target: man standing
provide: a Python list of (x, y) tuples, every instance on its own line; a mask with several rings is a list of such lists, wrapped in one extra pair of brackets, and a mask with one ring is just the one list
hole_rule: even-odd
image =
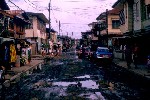
[(135, 67), (136, 69), (137, 67), (138, 57), (138, 53), (139, 49), (137, 45), (135, 43), (133, 50), (133, 60)]
[(131, 46), (127, 45), (126, 46), (125, 53), (125, 57), (127, 64), (127, 65), (129, 69), (131, 68), (130, 64), (131, 66), (132, 60), (132, 51)]

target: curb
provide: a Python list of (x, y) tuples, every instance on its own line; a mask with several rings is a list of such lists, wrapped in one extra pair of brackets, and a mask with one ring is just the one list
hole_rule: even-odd
[(14, 80), (19, 81), (21, 75), (27, 72), (28, 71), (35, 69), (35, 67), (36, 67), (44, 62), (44, 60), (43, 60), (38, 63), (34, 65), (30, 66), (28, 66), (30, 67), (25, 70), (21, 72), (20, 72), (17, 74), (13, 76), (9, 79), (7, 80), (2, 84), (7, 85), (9, 84), (10, 87), (11, 82), (16, 81)]

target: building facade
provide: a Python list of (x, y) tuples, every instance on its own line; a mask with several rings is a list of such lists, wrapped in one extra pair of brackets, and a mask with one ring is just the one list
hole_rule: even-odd
[(97, 34), (99, 38), (99, 42), (102, 43), (99, 45), (105, 46), (109, 46), (107, 47), (113, 46), (113, 38), (116, 37), (122, 36), (122, 33), (119, 28), (120, 24), (119, 17), (119, 11), (117, 9), (113, 9), (102, 13), (96, 18), (98, 22), (97, 26), (96, 24), (97, 33), (100, 33), (98, 34)]
[(117, 9), (120, 10), (120, 21), (122, 22), (120, 26), (120, 29), (123, 34), (125, 38), (125, 43), (134, 47), (135, 44), (138, 45), (139, 49), (139, 53), (138, 54), (139, 58), (139, 62), (144, 63), (146, 63), (147, 56), (150, 54), (150, 49), (149, 44), (150, 36), (149, 32), (150, 34), (150, 0), (118, 0), (112, 7)]
[(29, 17), (29, 19), (31, 23), (29, 26), (27, 26), (25, 31), (26, 33), (25, 37), (32, 43), (32, 54), (37, 54), (39, 53), (41, 49), (43, 44), (45, 44), (47, 39), (46, 30), (46, 25), (48, 22), (48, 20), (43, 13), (35, 13), (27, 12), (27, 14)]

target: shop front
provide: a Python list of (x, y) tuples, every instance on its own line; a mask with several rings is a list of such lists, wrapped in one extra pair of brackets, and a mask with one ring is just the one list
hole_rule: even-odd
[(7, 71), (7, 70), (11, 70), (11, 68), (16, 67), (20, 67), (30, 63), (31, 59), (31, 46), (29, 42), (25, 40), (21, 39), (23, 40), (20, 40), (16, 39), (18, 40), (11, 38), (2, 38), (2, 41), (0, 45), (0, 68)]

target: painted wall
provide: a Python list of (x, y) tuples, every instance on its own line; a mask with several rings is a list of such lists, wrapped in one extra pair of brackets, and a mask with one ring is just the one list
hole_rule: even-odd
[(112, 26), (112, 20), (119, 20), (119, 15), (109, 15), (108, 18), (108, 34), (120, 34), (121, 32), (119, 28), (117, 29), (113, 29)]
[[(133, 10), (134, 20), (134, 31), (142, 29), (141, 28), (141, 23), (142, 25), (141, 20), (141, 9), (140, 11), (141, 7), (140, 4), (141, 6), (141, 0), (134, 0)], [(137, 18), (137, 14), (138, 12), (138, 16)], [(140, 9), (138, 10), (135, 9)]]
[(132, 31), (133, 27), (132, 24), (133, 26), (132, 20), (133, 22), (133, 13), (132, 15), (133, 9), (132, 10), (133, 7), (129, 4), (127, 3), (129, 2), (125, 2), (124, 7), (125, 23), (126, 24), (121, 25), (120, 28), (121, 32), (124, 33)]

